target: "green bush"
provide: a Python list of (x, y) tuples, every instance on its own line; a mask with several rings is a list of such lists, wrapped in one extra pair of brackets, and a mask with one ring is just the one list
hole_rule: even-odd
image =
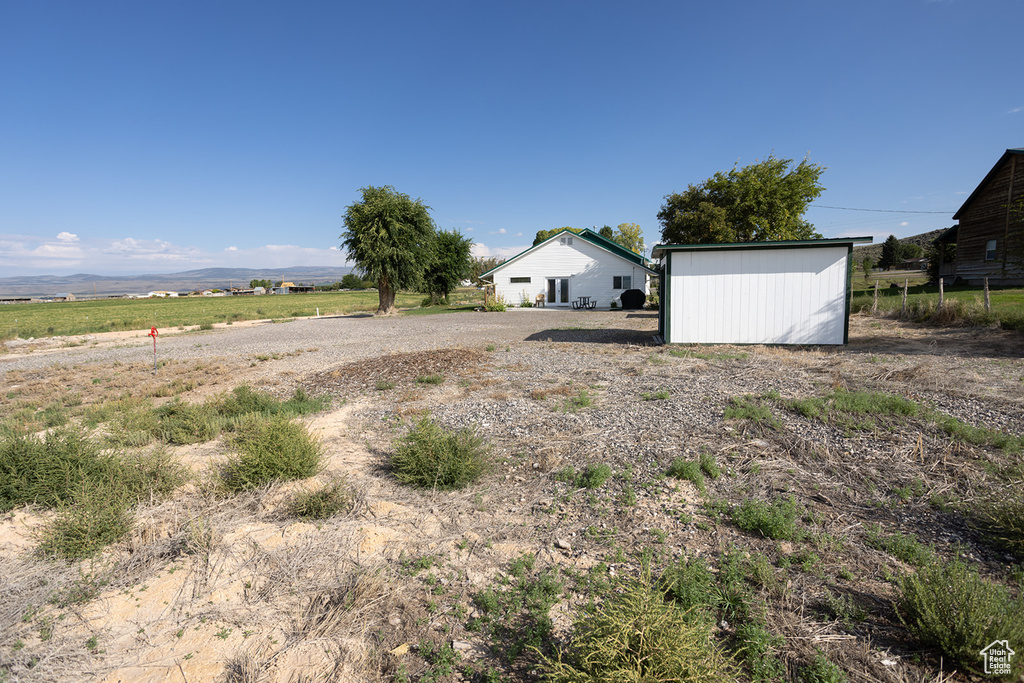
[(704, 682), (733, 681), (736, 677), (735, 665), (716, 645), (711, 634), (712, 625), (708, 621), (692, 618), (680, 607), (665, 601), (661, 592), (644, 583), (629, 581), (621, 592), (610, 595), (602, 604), (586, 612), (574, 625), (572, 641), (567, 651), (556, 658), (541, 657), (545, 680), (555, 683), (568, 683), (618, 681), (653, 682), (657, 681)]
[(337, 480), (311, 490), (301, 491), (295, 495), (289, 506), (289, 513), (300, 518), (323, 520), (342, 512), (350, 511), (354, 505), (354, 495), (350, 486), (343, 480)]
[(575, 482), (578, 487), (592, 489), (600, 488), (612, 475), (612, 470), (609, 465), (602, 463), (595, 464), (591, 463), (586, 466), (577, 476)]
[(94, 486), (89, 482), (83, 482), (70, 499), (58, 506), (57, 516), (44, 528), (38, 550), (44, 556), (68, 560), (91, 557), (108, 545), (122, 539), (131, 528), (133, 518), (125, 491), (112, 486)]
[(721, 601), (721, 594), (717, 586), (714, 574), (702, 558), (684, 556), (666, 568), (659, 581), (659, 588), (679, 607), (685, 611), (691, 611), (695, 614), (702, 613), (714, 620), (714, 611)]
[(14, 434), (0, 443), (0, 511), (6, 511), (23, 504), (34, 504), (50, 508), (72, 499), (80, 481), (103, 482), (116, 478), (118, 465), (113, 455), (106, 453), (80, 430), (63, 428), (49, 432), (42, 438), (31, 435)]
[(747, 395), (742, 397), (732, 397), (729, 402), (729, 406), (725, 408), (723, 418), (727, 420), (742, 419), (760, 426), (774, 429), (779, 427), (779, 421), (771, 412), (769, 408), (759, 403), (755, 397)]
[(210, 404), (189, 404), (176, 399), (155, 410), (157, 418), (157, 437), (169, 444), (184, 445), (209, 441), (219, 434), (225, 422), (218, 414), (214, 406)]
[(848, 679), (846, 673), (836, 664), (830, 660), (820, 651), (816, 651), (814, 659), (810, 662), (800, 667), (798, 680), (802, 683), (847, 683)]
[(802, 508), (791, 495), (785, 498), (777, 498), (770, 503), (754, 499), (747, 499), (731, 513), (733, 524), (746, 531), (756, 532), (775, 540), (798, 540), (801, 534), (796, 522), (802, 512)]
[(250, 490), (274, 481), (299, 479), (313, 476), (320, 468), (323, 450), (319, 441), (302, 425), (291, 422), (286, 416), (279, 415), (268, 418), (252, 415), (242, 419), (229, 443), (238, 454), (224, 467), (222, 485), (229, 491)]
[(675, 458), (667, 471), (668, 476), (692, 482), (701, 493), (706, 492), (705, 481), (701, 466), (698, 462), (690, 461), (680, 458)]
[(920, 543), (914, 535), (897, 532), (890, 534), (883, 533), (880, 525), (868, 525), (866, 529), (865, 543), (870, 546), (887, 553), (909, 564), (920, 567), (936, 562), (936, 554), (930, 546)]
[(738, 655), (746, 664), (749, 669), (752, 681), (770, 683), (784, 679), (785, 669), (777, 654), (778, 648), (784, 643), (784, 639), (768, 630), (765, 625), (755, 621), (739, 625), (736, 629), (734, 636), (734, 640)]
[(972, 523), (984, 533), (988, 540), (1005, 551), (1019, 555), (1024, 555), (1024, 502), (1018, 492), (1007, 492), (1002, 495), (994, 495), (975, 504), (971, 511)]
[[(924, 566), (915, 573), (904, 576), (898, 583), (900, 618), (925, 646), (938, 648), (961, 667), (978, 674), (983, 672), (983, 662), (979, 652), (994, 640), (1007, 640), (1012, 644), (1024, 643), (1024, 598), (1014, 597), (1005, 586), (984, 579), (962, 559), (958, 557), (947, 563), (936, 563)], [(1024, 674), (1024, 658), (1013, 658), (1013, 676)]]
[(471, 430), (465, 429), (454, 432), (442, 429), (427, 418), (423, 418), (406, 435), (396, 442), (395, 450), (390, 459), (390, 468), (400, 482), (420, 488), (455, 489), (464, 487), (481, 476), (487, 467), (487, 450), (481, 437)]

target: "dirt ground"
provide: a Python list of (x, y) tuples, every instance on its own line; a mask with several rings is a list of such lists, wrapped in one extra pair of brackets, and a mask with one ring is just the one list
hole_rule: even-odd
[[(113, 333), (13, 347), (8, 353), (48, 359), (33, 368), (10, 370), (1, 361), (3, 411), (47, 404), (66, 395), (85, 408), (129, 393), (158, 403), (176, 398), (197, 402), (246, 384), (286, 397), (297, 388), (331, 398), (331, 409), (304, 421), (325, 447), (324, 469), (312, 480), (277, 484), (249, 494), (223, 496), (208, 483), (230, 452), (222, 440), (169, 449), (195, 476), (169, 500), (138, 507), (132, 536), (91, 561), (70, 565), (42, 561), (32, 553), (51, 514), (28, 506), (0, 516), (0, 681), (423, 680), (434, 671), (422, 652), (424, 642), (448, 643), (459, 653), (464, 667), (437, 680), (482, 680), (486, 670), (514, 680), (538, 680), (535, 659), (505, 660), (501, 641), (467, 626), (481, 611), (474, 597), (507, 575), (510, 563), (529, 552), (538, 571), (555, 567), (570, 585), (552, 611), (555, 641), (565, 640), (581, 604), (592, 598), (578, 578), (638, 576), (644, 555), (659, 568), (682, 557), (703, 557), (713, 564), (730, 549), (768, 558), (774, 578), (758, 589), (771, 628), (785, 639), (778, 652), (790, 676), (816, 652), (824, 652), (855, 681), (969, 680), (913, 640), (895, 613), (892, 575), (914, 569), (864, 542), (868, 526), (914, 534), (945, 558), (962, 552), (989, 577), (1012, 585), (1020, 560), (989, 547), (959, 513), (935, 505), (939, 498), (964, 502), (1021, 485), (996, 474), (1014, 458), (988, 446), (963, 444), (918, 419), (858, 430), (812, 420), (778, 407), (785, 400), (826, 396), (837, 389), (880, 392), (903, 397), (975, 426), (1024, 435), (1024, 337), (996, 330), (934, 328), (855, 315), (848, 347), (663, 347), (652, 344), (655, 317), (552, 317), (526, 330), (513, 322), (499, 332), (491, 322), (478, 330), (455, 314), (431, 317), (436, 327), (457, 319), (467, 329), (435, 346), (419, 338), (418, 347), (311, 366), (312, 343), (296, 338), (289, 351), (228, 356), (171, 357), (158, 374), (140, 372), (145, 362), (59, 362), (71, 351), (148, 343), (136, 333)], [(478, 483), (457, 492), (418, 491), (398, 484), (387, 468), (394, 442), (424, 415), (449, 429), (473, 428), (489, 443), (492, 468)], [(818, 536), (839, 540), (827, 548), (765, 538), (736, 528), (723, 512), (748, 497), (767, 499), (783, 494), (796, 496)], [(288, 516), (285, 505), (297, 491), (341, 479), (355, 494), (353, 510), (315, 523)], [(726, 474), (701, 491), (692, 483), (664, 476), (671, 462), (711, 453)], [(777, 427), (724, 417), (731, 400), (745, 396), (772, 397)], [(594, 490), (574, 486), (564, 473), (596, 464), (608, 464), (614, 476)], [(836, 611), (837, 600), (860, 616), (852, 621)], [(417, 380), (434, 373), (445, 378), (435, 386)]]

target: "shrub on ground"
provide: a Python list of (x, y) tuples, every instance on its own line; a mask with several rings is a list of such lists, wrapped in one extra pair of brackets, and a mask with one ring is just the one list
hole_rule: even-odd
[(975, 504), (971, 511), (974, 523), (992, 543), (1008, 552), (1024, 556), (1024, 501), (1018, 492), (1007, 492), (1002, 495), (994, 495)]
[(707, 564), (702, 558), (684, 556), (666, 568), (659, 581), (658, 586), (677, 606), (685, 611), (704, 614), (714, 622), (715, 612), (721, 601), (721, 595), (714, 576)]
[(678, 479), (685, 480), (692, 482), (701, 493), (706, 492), (704, 475), (701, 467), (699, 463), (694, 461), (689, 461), (682, 458), (676, 458), (669, 467), (667, 474)]
[(801, 534), (797, 524), (797, 518), (802, 514), (802, 508), (791, 495), (784, 498), (777, 498), (770, 503), (754, 499), (747, 499), (737, 508), (732, 511), (732, 520), (740, 528), (746, 531), (756, 532), (775, 540), (798, 540)]
[(251, 415), (242, 419), (229, 443), (236, 452), (236, 456), (226, 465), (222, 474), (222, 485), (231, 492), (250, 490), (274, 481), (299, 479), (313, 476), (320, 468), (323, 450), (319, 441), (309, 433), (303, 425), (294, 423), (284, 416), (275, 416), (268, 418), (256, 415)]
[(408, 434), (397, 441), (395, 450), (390, 459), (390, 468), (400, 482), (420, 488), (454, 489), (464, 487), (478, 478), (487, 469), (487, 449), (482, 438), (469, 428), (456, 431), (444, 430), (425, 417), (412, 428)]
[(733, 681), (736, 677), (735, 665), (716, 645), (711, 634), (711, 622), (693, 618), (684, 610), (663, 598), (663, 593), (643, 582), (631, 581), (625, 584), (621, 592), (609, 596), (605, 602), (584, 614), (574, 625), (574, 635), (567, 651), (555, 658), (543, 657), (544, 679), (556, 683), (577, 683), (587, 681), (698, 681), (702, 682)]
[(59, 505), (57, 516), (44, 528), (38, 549), (41, 554), (47, 557), (69, 560), (81, 559), (94, 555), (108, 545), (122, 539), (131, 528), (133, 517), (130, 511), (130, 503), (125, 491), (112, 485), (98, 487), (84, 481), (74, 492), (70, 498)]
[[(958, 557), (949, 562), (929, 564), (901, 579), (898, 584), (900, 618), (925, 646), (938, 648), (961, 667), (979, 674), (984, 670), (980, 651), (996, 639), (1024, 644), (1024, 597), (1014, 597), (1005, 586), (984, 579), (962, 559)], [(1024, 657), (1012, 660), (1014, 677), (1024, 672)]]
[(936, 556), (934, 551), (930, 546), (920, 543), (914, 535), (897, 532), (888, 535), (882, 532), (880, 525), (868, 525), (866, 529), (865, 541), (867, 545), (887, 553), (909, 564), (920, 567), (936, 561)]
[(351, 488), (345, 480), (335, 480), (314, 489), (301, 491), (294, 496), (289, 506), (289, 513), (300, 518), (322, 520), (352, 509), (354, 504), (354, 494)]
[(189, 404), (176, 399), (156, 409), (157, 423), (156, 436), (166, 443), (184, 445), (208, 441), (219, 435), (224, 423), (212, 404)]

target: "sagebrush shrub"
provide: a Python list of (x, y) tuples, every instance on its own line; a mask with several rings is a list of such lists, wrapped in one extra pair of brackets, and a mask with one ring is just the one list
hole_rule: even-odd
[(770, 503), (754, 499), (747, 499), (737, 508), (732, 511), (732, 520), (740, 528), (747, 531), (760, 533), (769, 538), (776, 540), (797, 540), (801, 534), (796, 521), (802, 512), (802, 508), (792, 495), (785, 498), (777, 498)]
[(390, 468), (400, 482), (420, 488), (455, 489), (464, 487), (479, 477), (487, 468), (487, 449), (482, 438), (469, 428), (456, 431), (444, 430), (425, 417), (413, 427), (407, 435), (399, 439), (390, 460)]
[(576, 621), (570, 647), (556, 658), (541, 658), (546, 680), (555, 683), (568, 683), (616, 681), (655, 681), (702, 682), (735, 681), (736, 666), (717, 646), (711, 634), (712, 625), (708, 620), (693, 619), (681, 608), (663, 598), (662, 592), (642, 582), (633, 581)]
[[(1024, 643), (1024, 597), (1014, 597), (1005, 586), (984, 579), (960, 557), (949, 562), (929, 564), (899, 580), (899, 615), (906, 625), (926, 646), (938, 648), (960, 666), (976, 673), (982, 673), (984, 665), (979, 652), (994, 640), (1007, 640), (1011, 643)], [(1012, 663), (1014, 676), (1024, 673), (1024, 658), (1013, 658)]]
[(229, 442), (237, 455), (227, 463), (222, 474), (222, 484), (229, 491), (250, 490), (274, 481), (306, 478), (315, 475), (320, 467), (323, 451), (321, 443), (309, 433), (305, 426), (291, 422), (286, 416), (275, 416), (268, 418), (255, 415), (245, 418), (240, 422), (234, 435)]
[(311, 490), (305, 490), (296, 494), (289, 505), (289, 511), (292, 515), (306, 519), (327, 519), (339, 513), (351, 510), (355, 500), (353, 491), (345, 480), (336, 480)]

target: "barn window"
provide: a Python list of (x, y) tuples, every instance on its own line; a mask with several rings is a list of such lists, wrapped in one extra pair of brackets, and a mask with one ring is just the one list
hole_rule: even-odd
[(996, 259), (997, 240), (989, 240), (986, 244), (985, 261), (992, 261)]
[(631, 289), (631, 276), (613, 276), (613, 289)]
[(510, 283), (515, 284), (526, 284), (531, 283), (531, 277), (528, 276), (524, 277), (510, 277)]
[(571, 237), (561, 237), (559, 242), (563, 245), (570, 246), (573, 244), (573, 238)]

